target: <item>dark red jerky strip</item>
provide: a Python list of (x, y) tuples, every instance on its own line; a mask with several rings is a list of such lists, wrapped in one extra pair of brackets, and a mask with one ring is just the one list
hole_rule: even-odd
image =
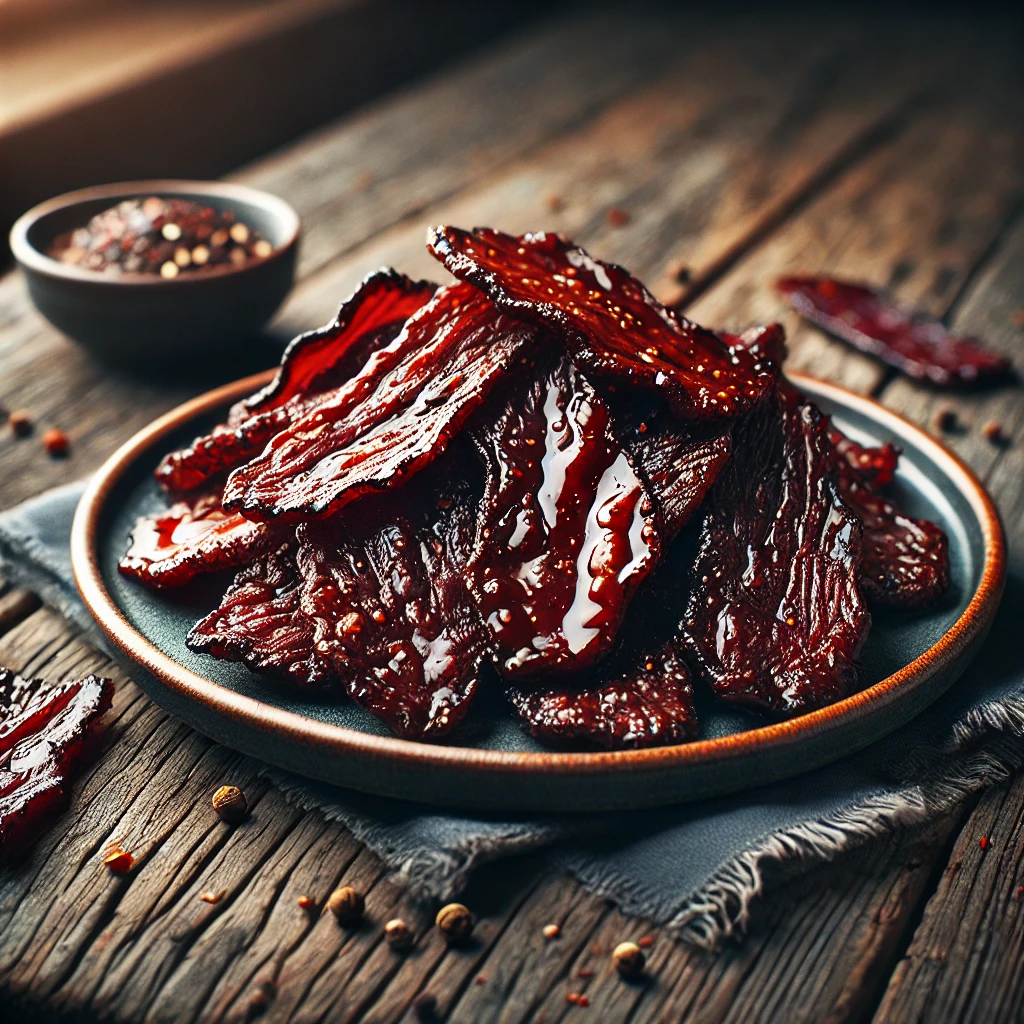
[(81, 762), (87, 740), (111, 705), (114, 689), (110, 680), (90, 676), (50, 688), (38, 680), (25, 680), (4, 669), (0, 669), (0, 855), (9, 856), (18, 852), (37, 834), (52, 814), (67, 802), (73, 777)]
[(865, 447), (847, 437), (834, 426), (830, 431), (830, 439), (839, 457), (857, 474), (865, 480), (878, 487), (886, 486), (893, 481), (901, 452), (900, 448), (888, 442), (878, 447)]
[(862, 351), (875, 356), (909, 376), (941, 387), (958, 388), (982, 385), (1008, 376), (1012, 367), (1008, 359), (984, 349), (976, 339), (952, 336), (942, 323), (922, 316), (913, 316), (892, 305), (884, 296), (862, 285), (821, 277), (786, 277), (777, 282), (778, 289), (795, 309), (808, 319)]
[(481, 288), (506, 314), (530, 320), (560, 333), (574, 361), (587, 373), (610, 383), (644, 389), (664, 397), (678, 417), (689, 418), (733, 416), (751, 407), (772, 385), (776, 368), (743, 347), (729, 346), (714, 333), (683, 319), (659, 303), (639, 281), (622, 268), (595, 260), (582, 249), (554, 234), (528, 234), (518, 238), (485, 227), (471, 233), (443, 225), (428, 232), (428, 247), (452, 274)]
[(613, 679), (589, 684), (571, 681), (555, 683), (544, 681), (510, 683), (507, 689), (509, 700), (531, 734), (544, 742), (564, 746), (580, 744), (607, 749), (630, 749), (678, 744), (695, 738), (698, 725), (689, 670), (677, 651), (670, 644), (653, 656), (643, 658), (635, 669)]
[(247, 520), (236, 514), (223, 511), (218, 495), (206, 495), (192, 502), (180, 501), (164, 511), (140, 518), (133, 529), (129, 548), (119, 563), (120, 572), (149, 586), (162, 589), (183, 586), (199, 574), (233, 568), (246, 564), (273, 543), (273, 534), (267, 526)]
[(389, 524), (363, 541), (355, 541), (341, 518), (303, 524), (297, 529), (300, 545), (298, 558), (303, 578), (301, 607), (315, 630), (314, 646), (354, 699), (402, 737), (426, 740), (442, 738), (464, 718), (478, 683), (478, 670), (484, 654), (485, 632), (465, 583), (464, 558), (472, 537), (474, 510), (470, 504), (455, 503), (436, 515), (433, 525), (421, 529), (406, 522)]
[(230, 475), (225, 494), (225, 506), (255, 519), (292, 521), (328, 515), (362, 494), (398, 486), (437, 457), (498, 380), (533, 342), (535, 331), (500, 314), (482, 294), (468, 285), (456, 284), (440, 290), (432, 301), (410, 320), (394, 343), (374, 354), (357, 377), (328, 395), (305, 417), (274, 437), (262, 454)]
[(631, 596), (660, 557), (661, 539), (652, 501), (625, 452), (612, 433), (608, 407), (567, 358), (563, 358), (552, 368), (520, 374), (504, 389), (495, 405), (500, 411), (477, 428), (476, 439), (488, 471), (474, 550), (468, 566), (470, 583), (495, 646), (496, 663), (502, 676), (517, 677), (552, 671), (572, 672), (590, 665), (611, 646)]
[(343, 384), (362, 369), (370, 355), (395, 339), (407, 319), (429, 301), (438, 286), (428, 282), (414, 282), (393, 270), (383, 269), (368, 276), (343, 304), (332, 323), (294, 338), (285, 351), (279, 371), (270, 385), (232, 407), (227, 422), (198, 438), (186, 449), (166, 455), (155, 473), (162, 485), (174, 493), (186, 493), (206, 483), (210, 478), (230, 470), (258, 454), (275, 434), (308, 411), (312, 397)]
[(334, 680), (325, 661), (314, 648), (314, 625), (301, 613), (299, 587), (301, 580), (295, 558), (296, 543), (292, 539), (274, 551), (260, 557), (240, 572), (217, 608), (192, 628), (186, 640), (190, 648), (222, 660), (244, 663), (250, 670), (267, 672), (304, 691), (328, 688)]
[(694, 584), (682, 626), (684, 639), (716, 693), (723, 699), (789, 717), (836, 702), (857, 688), (859, 654), (871, 622), (859, 586), (862, 530), (855, 514), (841, 498), (826, 418), (812, 405), (801, 403), (795, 394), (782, 394), (778, 415), (769, 407), (742, 428), (732, 463), (713, 489), (694, 571)]
[[(847, 448), (847, 457), (838, 456), (839, 486), (843, 499), (859, 517), (863, 528), (863, 539), (860, 584), (873, 607), (901, 610), (917, 610), (931, 605), (949, 588), (948, 539), (943, 530), (931, 521), (907, 517), (891, 499), (878, 492), (877, 473), (874, 480), (854, 468), (860, 460), (849, 457), (851, 450)], [(869, 453), (883, 449), (868, 449)]]

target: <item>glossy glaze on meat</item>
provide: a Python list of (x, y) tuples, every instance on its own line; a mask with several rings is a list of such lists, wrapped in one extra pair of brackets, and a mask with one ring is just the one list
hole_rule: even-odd
[(468, 565), (470, 584), (491, 636), (498, 672), (507, 677), (529, 676), (541, 672), (576, 672), (592, 664), (612, 643), (631, 596), (660, 557), (661, 539), (653, 503), (622, 445), (612, 436), (609, 407), (564, 356), (548, 369), (522, 373), (498, 400), (503, 402), (496, 416), (477, 430), (476, 438), (488, 471), (473, 554)]
[(593, 259), (586, 251), (552, 233), (528, 234), (518, 238), (485, 227), (469, 232), (443, 225), (428, 232), (428, 247), (450, 272), (482, 289), (508, 315), (530, 320), (559, 333), (573, 359), (585, 373), (614, 385), (644, 389), (663, 397), (677, 415), (684, 418), (729, 417), (749, 409), (772, 385), (776, 369), (746, 348), (727, 345), (718, 335), (678, 316), (658, 302), (643, 285), (622, 268)]
[(224, 493), (225, 507), (257, 520), (295, 521), (328, 515), (363, 494), (398, 486), (438, 456), (504, 373), (518, 362), (534, 340), (535, 330), (498, 313), (485, 296), (467, 285), (456, 284), (440, 290), (432, 301), (415, 314), (392, 344), (374, 353), (358, 375), (319, 401), (314, 410), (275, 436), (262, 454), (232, 473)]

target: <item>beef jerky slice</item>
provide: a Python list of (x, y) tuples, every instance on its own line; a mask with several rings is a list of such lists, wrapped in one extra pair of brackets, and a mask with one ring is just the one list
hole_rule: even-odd
[(189, 501), (179, 501), (166, 510), (140, 518), (133, 529), (129, 549), (118, 564), (121, 572), (155, 588), (170, 588), (184, 585), (199, 574), (241, 566), (264, 551), (273, 541), (272, 533), (265, 525), (252, 522), (236, 514), (224, 512), (217, 494), (208, 494)]
[(481, 506), (475, 548), (468, 567), (470, 583), (494, 643), (499, 671), (508, 678), (555, 670), (574, 671), (593, 663), (612, 643), (630, 597), (660, 557), (661, 538), (652, 500), (622, 447), (612, 434), (608, 407), (564, 356), (552, 369), (523, 374), (501, 393), (499, 413), (479, 427), (476, 438), (487, 467), (487, 481)]
[(893, 500), (880, 492), (881, 483), (891, 479), (898, 453), (890, 444), (879, 448), (864, 448), (833, 430), (840, 440), (836, 448), (839, 486), (842, 497), (860, 519), (863, 529), (861, 585), (873, 607), (901, 610), (917, 610), (932, 604), (949, 588), (948, 539), (943, 530), (931, 521), (911, 518), (903, 513)]
[(275, 436), (262, 454), (232, 474), (225, 491), (225, 506), (254, 518), (292, 520), (328, 515), (359, 495), (396, 486), (436, 458), (505, 371), (519, 360), (521, 351), (534, 339), (534, 329), (501, 315), (481, 293), (463, 283), (441, 289), (433, 300), (410, 319), (394, 343), (374, 353), (357, 377), (325, 396), (308, 415)]
[(428, 282), (414, 282), (392, 270), (381, 270), (368, 276), (340, 309), (335, 319), (324, 327), (298, 336), (286, 348), (279, 371), (272, 382), (254, 395), (236, 404), (230, 411), (227, 422), (214, 428), (211, 433), (195, 439), (189, 447), (166, 456), (156, 471), (157, 479), (169, 490), (178, 494), (194, 490), (216, 475), (223, 474), (258, 454), (274, 435), (307, 412), (316, 395), (335, 388), (357, 374), (372, 353), (393, 341), (408, 318), (430, 300), (437, 286)]
[(301, 613), (299, 587), (301, 581), (295, 557), (296, 543), (293, 539), (257, 559), (239, 573), (218, 607), (192, 628), (186, 640), (190, 648), (222, 660), (241, 662), (254, 671), (266, 671), (301, 689), (320, 689), (329, 686), (333, 678), (324, 660), (314, 648), (314, 625)]
[(641, 659), (637, 667), (611, 679), (588, 683), (570, 680), (556, 683), (545, 680), (511, 682), (506, 690), (510, 701), (532, 735), (543, 741), (560, 745), (584, 744), (609, 749), (639, 748), (681, 743), (693, 738), (698, 730), (689, 669), (674, 646), (668, 645), (655, 655)]
[(678, 417), (691, 418), (731, 416), (748, 408), (770, 388), (774, 379), (774, 367), (743, 347), (729, 346), (716, 334), (677, 316), (661, 304), (623, 268), (597, 261), (583, 250), (553, 234), (528, 234), (518, 238), (482, 227), (471, 233), (450, 227), (439, 227), (428, 232), (428, 247), (452, 274), (483, 289), (503, 311), (550, 328), (561, 334), (572, 358), (588, 374), (611, 383), (642, 388), (664, 397)]
[(848, 695), (857, 685), (857, 660), (871, 621), (858, 585), (861, 553), (861, 528), (856, 516), (840, 496), (834, 453), (828, 438), (828, 420), (812, 405), (801, 403), (795, 394), (780, 396), (781, 437), (771, 408), (753, 419), (737, 442), (737, 454), (711, 494), (694, 573), (694, 584), (682, 626), (683, 636), (715, 692), (725, 700), (790, 716), (828, 705)]
[(969, 387), (1008, 377), (1012, 365), (1006, 358), (985, 350), (976, 339), (952, 336), (941, 322), (907, 313), (894, 306), (882, 295), (862, 285), (821, 277), (786, 277), (776, 285), (792, 306), (805, 317), (862, 351), (872, 354), (909, 376), (942, 387)]
[(26, 680), (5, 669), (0, 669), (0, 855), (9, 855), (20, 851), (51, 815), (67, 801), (71, 781), (82, 760), (87, 740), (111, 705), (114, 689), (110, 680), (91, 676), (49, 688), (39, 680)]
[(363, 540), (355, 540), (341, 517), (301, 524), (297, 532), (300, 542), (298, 559), (303, 578), (301, 608), (314, 627), (314, 646), (354, 699), (402, 737), (430, 740), (442, 737), (463, 720), (478, 684), (478, 674), (487, 636), (466, 585), (464, 560), (472, 539), (475, 508), (463, 498), (441, 497), (429, 524), (406, 520), (389, 524)]

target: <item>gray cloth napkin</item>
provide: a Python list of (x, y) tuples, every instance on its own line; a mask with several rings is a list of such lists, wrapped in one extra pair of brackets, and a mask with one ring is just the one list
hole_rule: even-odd
[[(752, 904), (766, 886), (878, 837), (933, 821), (968, 793), (1008, 777), (1024, 760), (1024, 666), (1013, 639), (1024, 614), (1024, 580), (1012, 575), (992, 635), (974, 665), (947, 695), (907, 726), (865, 750), (808, 775), (741, 794), (662, 810), (563, 818), (484, 816), (372, 797), (304, 780), (272, 767), (264, 770), (298, 806), (317, 809), (342, 823), (373, 849), (404, 883), (421, 895), (444, 898), (458, 891), (476, 865), (527, 851), (545, 850), (552, 863), (573, 873), (588, 889), (613, 899), (624, 912), (666, 924), (684, 938), (706, 947), (745, 928)], [(101, 647), (106, 646), (79, 598), (72, 579), (68, 541), (74, 510), (84, 485), (79, 483), (56, 489), (0, 515), (0, 572), (73, 620)]]

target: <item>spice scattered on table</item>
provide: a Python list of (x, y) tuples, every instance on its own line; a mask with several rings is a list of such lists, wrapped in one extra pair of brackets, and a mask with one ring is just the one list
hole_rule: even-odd
[(565, 997), (566, 1001), (571, 1004), (578, 1004), (580, 998), (580, 994), (576, 992), (568, 992)]
[(436, 996), (431, 993), (424, 992), (418, 995), (413, 1001), (413, 1008), (417, 1018), (421, 1021), (432, 1021), (436, 1019), (437, 1011), (437, 1001)]
[(342, 925), (352, 925), (361, 920), (365, 909), (365, 901), (363, 895), (350, 886), (342, 886), (331, 893), (326, 904), (328, 909)]
[(211, 891), (204, 891), (200, 896), (201, 900), (209, 904), (217, 904), (223, 899), (226, 894), (226, 890), (223, 889), (215, 892)]
[(151, 274), (173, 279), (181, 273), (194, 274), (208, 273), (219, 268), (233, 268), (269, 256), (273, 250), (272, 244), (229, 210), (221, 210), (190, 199), (150, 197), (145, 199), (127, 199), (93, 217), (88, 224), (55, 238), (47, 254), (66, 265), (76, 266), (113, 276), (124, 274), (141, 275)]
[(956, 411), (947, 406), (937, 410), (933, 419), (933, 424), (936, 431), (944, 433), (948, 433), (956, 430), (958, 423), (958, 417)]
[(441, 908), (436, 915), (435, 924), (449, 942), (453, 943), (465, 940), (473, 932), (474, 922), (472, 914), (465, 906), (459, 903), (451, 903)]
[(30, 412), (26, 409), (19, 409), (11, 412), (8, 417), (8, 423), (12, 432), (16, 437), (23, 438), (31, 434), (33, 427), (33, 420)]
[(219, 788), (212, 797), (212, 805), (215, 811), (222, 820), (229, 824), (238, 824), (245, 819), (248, 812), (247, 801), (242, 791), (234, 786), (226, 785)]
[(119, 875), (127, 874), (132, 868), (134, 864), (134, 860), (133, 855), (129, 852), (124, 850), (119, 847), (115, 847), (107, 852), (103, 858), (103, 862), (108, 869), (113, 873)]
[(297, 903), (300, 908), (307, 910), (314, 908), (316, 905), (314, 900), (307, 895), (303, 894), (298, 896)]
[(111, 704), (114, 690), (112, 681), (91, 675), (75, 681), (49, 686), (39, 679), (27, 679), (0, 667), (0, 757), (3, 797), (0, 803), (0, 856), (15, 855), (34, 839), (52, 816), (67, 804), (71, 785), (99, 723)]
[(912, 315), (896, 307), (882, 294), (862, 285), (824, 277), (794, 277), (781, 278), (776, 285), (791, 306), (809, 320), (861, 350), (877, 357), (909, 376), (943, 387), (969, 387), (995, 381), (1009, 376), (1011, 364), (1005, 357), (988, 351), (974, 338), (952, 335), (941, 322), (921, 315)]
[(557, 213), (564, 209), (565, 203), (563, 197), (557, 194), (551, 194), (546, 197), (545, 204), (548, 210), (553, 213)]
[(587, 979), (593, 977), (595, 973), (594, 968), (584, 967), (578, 970), (577, 977), (581, 979)]
[(1017, 888), (1015, 895), (1016, 900), (1019, 902), (1024, 898), (1024, 885), (1022, 885)]
[(979, 844), (980, 848), (983, 852), (986, 851), (989, 845), (989, 839), (986, 835), (979, 838)]
[(982, 429), (982, 434), (984, 438), (994, 445), (999, 446), (1007, 444), (1009, 439), (1005, 433), (1002, 424), (997, 421), (990, 421), (985, 423)]
[(390, 947), (397, 951), (404, 951), (411, 947), (413, 940), (413, 932), (402, 918), (395, 918), (387, 922), (384, 927), (385, 940)]
[(482, 985), (486, 983), (486, 976), (481, 974), (477, 976), (475, 980), (475, 984)]
[(54, 458), (59, 458), (64, 456), (68, 453), (69, 447), (69, 442), (65, 433), (57, 428), (51, 428), (44, 432), (42, 440), (48, 454)]
[(613, 207), (608, 210), (606, 216), (608, 224), (613, 227), (622, 227), (628, 224), (631, 218), (629, 213), (619, 208)]
[(671, 276), (677, 283), (685, 285), (690, 283), (692, 279), (692, 272), (689, 266), (685, 264), (679, 264), (672, 272)]
[(650, 948), (654, 944), (655, 940), (654, 936), (650, 935), (646, 935), (637, 940), (637, 945), (642, 949)]
[(555, 939), (560, 933), (560, 927), (556, 924), (551, 924), (545, 925), (542, 931), (545, 938), (550, 939)]
[(627, 941), (621, 943), (615, 947), (612, 956), (613, 965), (621, 976), (625, 978), (634, 978), (642, 974), (646, 961), (646, 957), (637, 943)]
[(276, 995), (276, 987), (273, 981), (268, 979), (257, 984), (250, 998), (249, 1003), (250, 1011), (254, 1016), (258, 1016), (265, 1012)]

